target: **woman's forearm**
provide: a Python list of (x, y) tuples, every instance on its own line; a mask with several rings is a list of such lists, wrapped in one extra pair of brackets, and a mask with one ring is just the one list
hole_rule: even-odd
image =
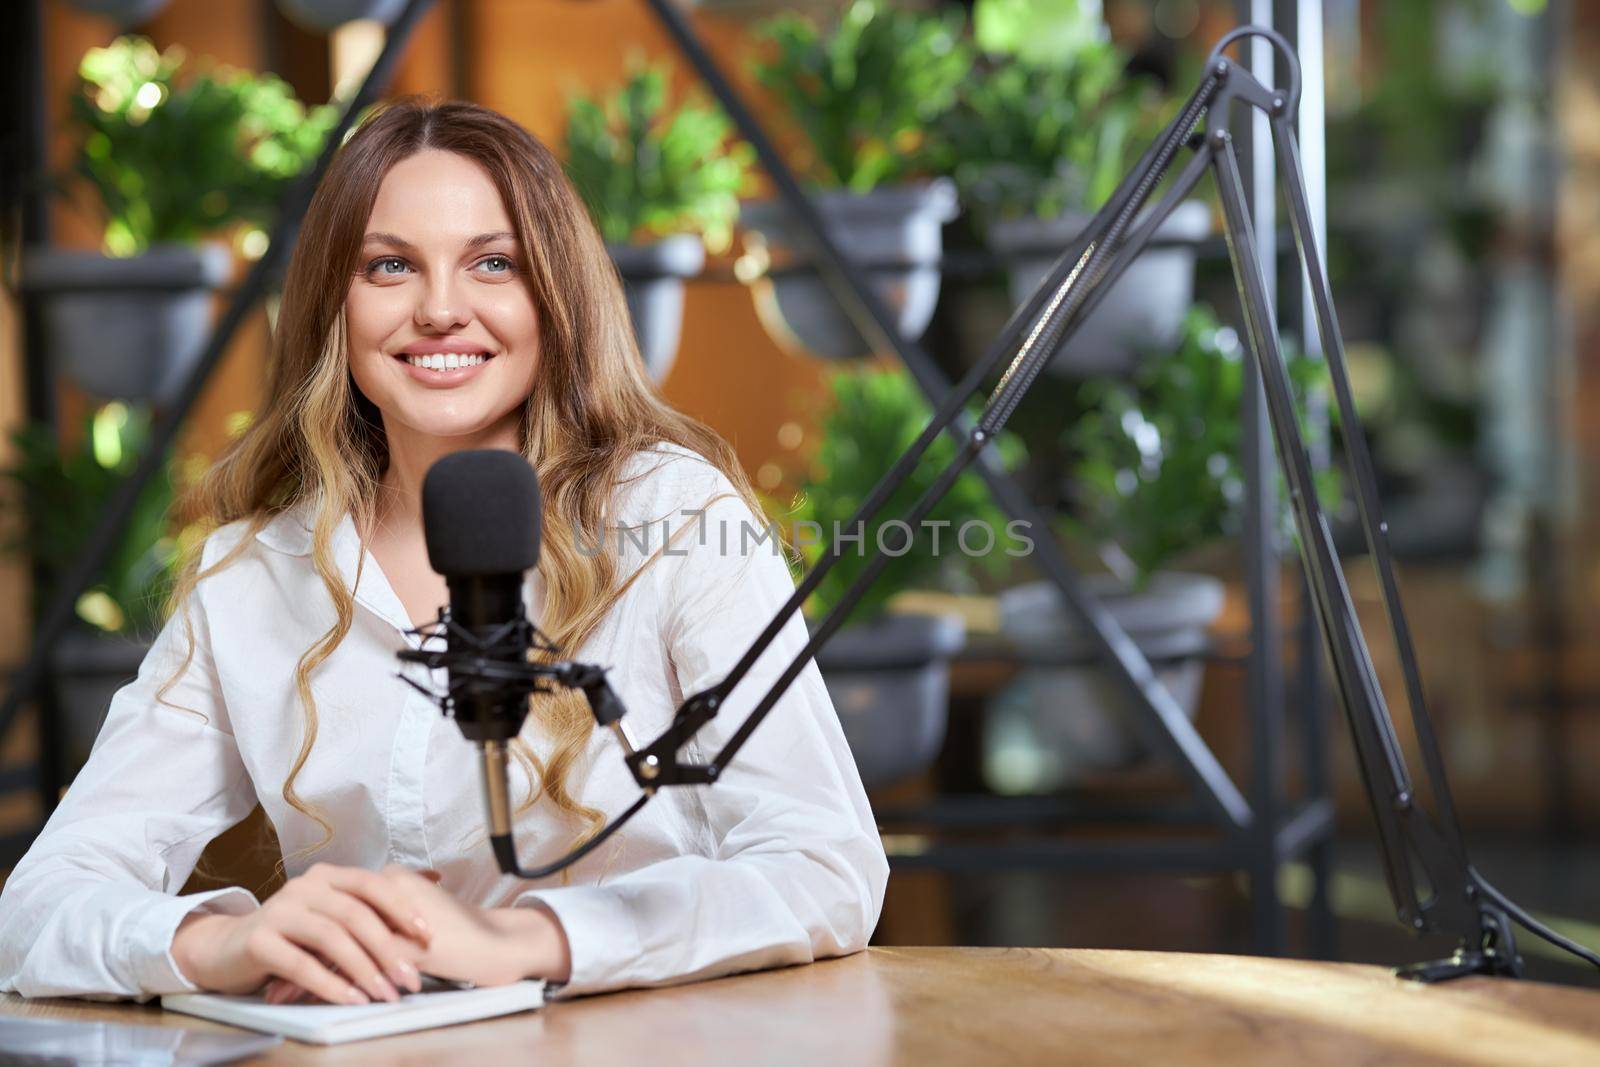
[(222, 929), (238, 920), (235, 916), (220, 914), (204, 914), (196, 912), (184, 917), (174, 934), (170, 949), (170, 953), (180, 972), (193, 984), (200, 985), (206, 976), (200, 962), (200, 954), (221, 935)]
[(528, 906), (495, 908), (489, 911), (492, 921), (505, 933), (505, 951), (515, 954), (519, 971), (525, 977), (544, 978), (554, 982), (566, 982), (570, 976), (571, 965), (569, 944), (561, 923), (549, 908), (536, 903)]

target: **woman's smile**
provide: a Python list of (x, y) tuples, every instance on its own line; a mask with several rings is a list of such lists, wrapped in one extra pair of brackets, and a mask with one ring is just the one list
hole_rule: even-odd
[(399, 353), (394, 357), (416, 381), (430, 388), (449, 388), (477, 377), (494, 357), (491, 353), (452, 353), (420, 355)]

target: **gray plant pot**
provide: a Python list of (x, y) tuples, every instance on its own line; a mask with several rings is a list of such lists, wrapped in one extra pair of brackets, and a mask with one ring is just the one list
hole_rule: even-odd
[(621, 276), (640, 351), (650, 378), (658, 383), (664, 380), (675, 360), (680, 343), (684, 304), (684, 280), (699, 274), (705, 263), (704, 241), (695, 234), (678, 234), (649, 244), (633, 245), (608, 244), (607, 249)]
[[(831, 234), (843, 252), (864, 270), (876, 292), (894, 313), (898, 330), (906, 337), (917, 339), (927, 327), (938, 298), (943, 224), (956, 216), (958, 207), (953, 183), (943, 178), (915, 185), (884, 187), (862, 195), (840, 190), (816, 191), (811, 195)], [(812, 262), (812, 254), (798, 224), (782, 201), (768, 200), (745, 204), (741, 209), (740, 222), (774, 250), (780, 250), (795, 262), (773, 268), (753, 284), (757, 310), (767, 331), (785, 347), (829, 359), (849, 359), (870, 355), (872, 348)]]
[(405, 5), (405, 0), (276, 0), (278, 7), (289, 20), (311, 33), (328, 33), (347, 22), (358, 19), (374, 19), (388, 25), (393, 23)]
[(938, 754), (944, 740), (948, 710), (949, 660), (965, 644), (965, 628), (960, 616), (888, 613), (874, 620), (841, 628), (821, 649), (816, 658), (862, 778), (868, 789), (890, 784), (928, 767)]
[(93, 743), (103, 723), (113, 695), (124, 685), (137, 676), (139, 667), (149, 650), (149, 643), (75, 627), (68, 630), (57, 643), (51, 658), (57, 702), (62, 720), (61, 736), (66, 770), (73, 774), (86, 761)]
[(169, 0), (70, 0), (71, 6), (88, 13), (110, 17), (119, 28), (127, 28), (147, 21), (168, 4)]
[(67, 376), (96, 397), (164, 402), (173, 398), (198, 358), (211, 330), (213, 293), (228, 277), (232, 261), (227, 247), (219, 243), (155, 245), (143, 255), (118, 259), (87, 251), (56, 248), (29, 249), (22, 258), (22, 288), (42, 298), (45, 349)]
[[(988, 705), (984, 733), (984, 768), (992, 784), (1003, 792), (1037, 792), (1068, 785), (1091, 773), (1126, 769), (1147, 759), (1150, 751), (1133, 705), (1094, 658), (1094, 647), (1087, 632), (1064, 614), (1054, 583), (1036, 582), (1007, 590), (998, 598), (1002, 631), (1033, 663), (1023, 669)], [(1186, 715), (1193, 719), (1200, 695), (1209, 628), (1224, 608), (1224, 583), (1208, 575), (1160, 572), (1145, 590), (1133, 594), (1109, 576), (1089, 575), (1084, 581), (1144, 654)]]
[[(1174, 246), (1148, 248), (1132, 264), (1046, 367), (1050, 372), (1072, 377), (1106, 374), (1125, 374), (1134, 368), (1142, 351), (1171, 347), (1177, 342), (1183, 318), (1193, 302), (1195, 247), (1211, 230), (1211, 211), (1202, 201), (1192, 200), (1179, 205), (1156, 232), (1157, 242), (1180, 242)], [(1050, 221), (1031, 218), (997, 221), (986, 230), (986, 243), (1007, 268), (1012, 305), (1021, 307), (1044, 280), (1055, 261), (1092, 220), (1091, 215), (1070, 212)]]

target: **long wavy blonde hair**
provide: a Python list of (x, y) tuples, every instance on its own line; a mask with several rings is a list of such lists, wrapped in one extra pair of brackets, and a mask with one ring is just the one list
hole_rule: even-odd
[[(405, 97), (377, 107), (340, 148), (308, 207), (286, 275), (265, 396), (247, 431), (230, 443), (179, 503), (179, 516), (205, 533), (242, 518), (249, 524), (235, 547), (204, 571), (194, 536), (167, 604), (167, 614), (182, 611), (189, 652), (161, 695), (187, 670), (195, 647), (186, 605), (198, 582), (230, 564), (273, 517), (304, 502), (315, 502), (311, 561), (336, 609), (336, 621), (297, 660), (296, 687), (304, 713), (303, 740), (281, 792), (285, 802), (323, 827), (324, 838), (296, 855), (315, 853), (333, 839), (333, 825), (297, 795), (294, 784), (318, 737), (318, 714), (309, 676), (331, 655), (352, 627), (354, 600), (333, 559), (331, 540), (347, 511), (363, 534), (370, 529), (388, 448), (377, 408), (355, 388), (345, 347), (343, 306), (379, 185), (394, 164), (426, 148), (455, 152), (478, 163), (492, 178), (511, 217), (540, 327), (540, 359), (520, 422), (522, 450), (537, 472), (544, 506), (540, 563), (545, 595), (541, 628), (568, 654), (580, 647), (643, 568), (620, 583), (615, 548), (604, 535), (612, 493), (631, 454), (664, 441), (692, 449), (722, 471), (753, 511), (757, 502), (730, 446), (707, 426), (668, 407), (645, 377), (618, 275), (577, 193), (549, 149), (519, 125), (491, 109), (465, 102)], [(604, 823), (604, 813), (577, 802), (571, 776), (595, 726), (582, 697), (567, 693), (535, 697), (528, 720), (551, 741), (547, 763), (520, 737), (512, 747), (534, 783), (518, 811), (546, 798), (575, 825), (575, 842), (586, 840)]]

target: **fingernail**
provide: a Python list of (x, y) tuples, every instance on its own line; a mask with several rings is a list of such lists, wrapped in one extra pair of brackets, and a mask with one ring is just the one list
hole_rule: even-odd
[(431, 940), (432, 934), (431, 926), (420, 916), (415, 916), (412, 921), (414, 926), (425, 939)]
[(345, 998), (347, 1003), (358, 1005), (370, 1003), (370, 998), (354, 985), (349, 985), (346, 990)]
[(375, 976), (374, 983), (378, 988), (381, 999), (391, 1002), (399, 1000), (399, 992), (391, 982), (381, 974)]
[(397, 968), (401, 975), (401, 982), (412, 992), (420, 992), (421, 982), (420, 973), (416, 967), (408, 961), (403, 960), (398, 963)]

